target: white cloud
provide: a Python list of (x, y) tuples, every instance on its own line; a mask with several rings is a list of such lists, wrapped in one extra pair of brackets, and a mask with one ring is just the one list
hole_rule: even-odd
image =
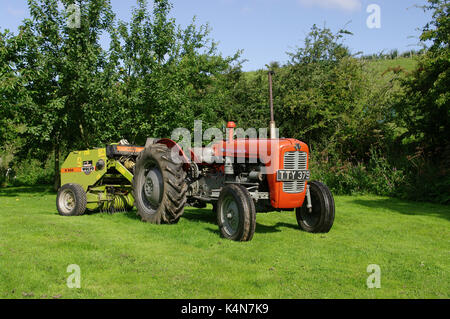
[(301, 5), (312, 7), (310, 6), (319, 6), (323, 8), (332, 9), (340, 9), (348, 11), (355, 11), (361, 9), (362, 5), (360, 0), (298, 0)]
[(17, 9), (11, 6), (8, 6), (7, 10), (8, 14), (9, 14), (16, 17), (18, 16), (22, 16), (25, 15), (26, 11), (22, 9)]

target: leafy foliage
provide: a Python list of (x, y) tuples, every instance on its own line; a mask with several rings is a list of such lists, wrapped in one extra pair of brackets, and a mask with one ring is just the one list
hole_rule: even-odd
[(402, 81), (402, 90), (395, 108), (398, 113), (398, 120), (408, 129), (405, 133), (403, 142), (408, 145), (410, 149), (415, 149), (415, 153), (409, 156), (411, 163), (409, 172), (411, 181), (408, 188), (423, 198), (432, 197), (443, 203), (450, 203), (450, 137), (450, 94), (449, 90), (450, 76), (450, 51), (449, 47), (450, 31), (450, 5), (447, 1), (429, 0), (424, 9), (433, 11), (433, 20), (424, 27), (421, 39), (425, 41), (431, 41), (432, 45), (422, 56), (418, 57), (418, 67), (411, 75)]
[[(64, 0), (62, 8), (57, 0), (28, 0), (31, 19), (24, 20), (16, 36), (6, 29), (0, 33), (0, 176), (4, 176), (10, 167), (29, 172), (30, 179), (19, 177), (25, 184), (47, 180), (51, 170), (57, 184), (61, 157), (71, 150), (101, 146), (125, 138), (133, 143), (142, 144), (147, 136), (170, 137), (172, 130), (178, 127), (193, 128), (194, 120), (203, 120), (203, 129), (212, 126), (221, 127), (226, 121), (233, 120), (241, 127), (267, 127), (269, 116), (267, 70), (242, 73), (240, 51), (231, 56), (224, 56), (218, 51), (216, 42), (210, 38), (209, 25), (197, 25), (195, 17), (187, 27), (181, 28), (170, 15), (172, 4), (167, 0), (154, 0), (151, 7), (146, 0), (137, 0), (130, 22), (117, 21), (109, 0), (76, 0), (80, 13), (80, 28), (71, 28), (67, 22), (73, 13), (67, 8), (72, 1)], [(276, 72), (274, 79), (275, 113), (281, 136), (297, 138), (308, 143), (313, 155), (313, 173), (332, 187), (334, 192), (348, 194), (366, 192), (450, 203), (448, 170), (450, 166), (449, 93), (449, 3), (444, 0), (429, 0), (424, 9), (433, 11), (433, 20), (424, 27), (421, 39), (432, 44), (429, 49), (408, 53), (409, 58), (400, 58), (397, 50), (375, 56), (353, 57), (344, 40), (352, 34), (344, 29), (334, 33), (330, 28), (313, 25), (302, 46), (287, 53), (289, 59), (286, 64), (274, 61), (267, 67)], [(107, 49), (100, 46), (100, 38), (109, 37), (110, 45)]]

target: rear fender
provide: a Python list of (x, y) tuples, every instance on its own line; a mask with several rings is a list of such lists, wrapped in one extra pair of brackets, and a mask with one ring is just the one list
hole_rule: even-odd
[[(171, 154), (172, 160), (177, 161), (181, 161), (185, 170), (189, 169), (191, 165), (191, 160), (192, 158), (195, 162), (195, 156), (194, 154), (191, 150), (189, 155), (188, 157), (179, 144), (174, 141), (170, 139), (164, 138), (160, 139), (154, 139), (151, 144), (163, 144), (167, 146), (171, 151)], [(146, 146), (148, 146), (149, 142), (148, 140)]]

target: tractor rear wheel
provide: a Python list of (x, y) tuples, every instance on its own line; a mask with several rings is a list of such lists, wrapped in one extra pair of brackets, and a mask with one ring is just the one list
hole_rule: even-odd
[(87, 197), (85, 192), (81, 185), (69, 183), (62, 186), (58, 191), (56, 201), (57, 209), (60, 215), (65, 216), (79, 216), (84, 214), (86, 210), (87, 201)]
[(186, 203), (186, 196), (187, 186), (185, 182), (186, 174), (182, 167), (182, 163), (176, 163), (171, 157), (171, 151), (165, 144), (153, 144), (143, 150), (138, 156), (135, 168), (133, 180), (133, 193), (138, 214), (143, 221), (156, 224), (166, 223), (171, 224), (177, 223), (184, 211), (184, 207)]
[(253, 237), (255, 231), (256, 221), (256, 210), (253, 200), (246, 189), (241, 186), (232, 184), (225, 186), (222, 190), (217, 203), (217, 216), (220, 233), (225, 238), (236, 241), (250, 241)]
[(332, 227), (335, 216), (335, 205), (333, 196), (327, 186), (320, 182), (314, 181), (309, 183), (312, 208), (310, 212), (306, 206), (306, 198), (302, 207), (296, 209), (297, 222), (302, 230), (312, 233), (328, 233)]

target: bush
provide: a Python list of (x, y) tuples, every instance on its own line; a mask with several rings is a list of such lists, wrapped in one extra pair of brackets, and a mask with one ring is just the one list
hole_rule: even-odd
[(2, 187), (6, 186), (11, 177), (11, 173), (10, 168), (12, 161), (13, 163), (14, 157), (13, 153), (14, 151), (14, 147), (10, 145), (5, 145), (4, 147), (0, 148), (0, 187)]
[(385, 157), (381, 156), (378, 152), (373, 149), (370, 152), (370, 161), (366, 164), (360, 162), (355, 164), (348, 161), (343, 161), (339, 160), (333, 163), (329, 161), (313, 157), (311, 161), (311, 168), (313, 179), (320, 180), (327, 184), (336, 195), (341, 195), (364, 194), (369, 193), (384, 196), (398, 196), (398, 188), (405, 183), (406, 177), (404, 171), (392, 166)]
[(51, 158), (43, 163), (41, 161), (34, 159), (27, 159), (13, 166), (16, 173), (14, 180), (10, 183), (14, 186), (24, 186), (47, 185), (52, 185), (54, 178), (54, 167), (53, 158)]
[(398, 196), (399, 187), (405, 183), (407, 179), (406, 180), (405, 170), (399, 169), (388, 162), (388, 160), (384, 157), (377, 151), (375, 149), (371, 149), (370, 152), (371, 155), (369, 164), (370, 176), (370, 180), (369, 191), (375, 194), (385, 196)]
[(367, 164), (361, 163), (354, 164), (349, 161), (342, 161), (338, 160), (333, 162), (325, 158), (312, 157), (310, 167), (313, 179), (325, 182), (335, 195), (372, 194), (383, 196), (390, 196), (409, 200), (434, 202), (442, 204), (450, 204), (450, 176), (448, 166), (434, 163), (420, 151), (415, 155), (402, 162), (399, 166), (395, 166), (377, 151), (373, 149), (370, 152), (370, 159)]
[(429, 154), (425, 154), (423, 149), (418, 149), (416, 154), (408, 158), (409, 161), (407, 177), (407, 182), (400, 187), (401, 197), (414, 200), (436, 202), (442, 204), (450, 204), (450, 171), (449, 167), (450, 161), (450, 145), (444, 152), (443, 158), (435, 160)]

